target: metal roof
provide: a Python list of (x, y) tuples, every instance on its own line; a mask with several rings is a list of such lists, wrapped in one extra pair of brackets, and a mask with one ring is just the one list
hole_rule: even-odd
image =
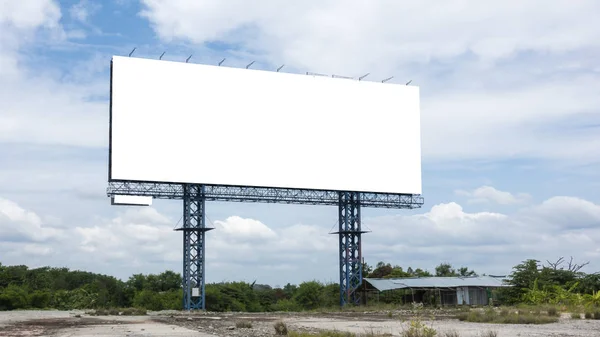
[(426, 277), (404, 278), (391, 278), (383, 279), (365, 278), (364, 280), (370, 284), (379, 291), (383, 291), (396, 289), (419, 288), (446, 288), (469, 287), (500, 287), (507, 286), (503, 281), (505, 277), (481, 276), (476, 276), (474, 277)]

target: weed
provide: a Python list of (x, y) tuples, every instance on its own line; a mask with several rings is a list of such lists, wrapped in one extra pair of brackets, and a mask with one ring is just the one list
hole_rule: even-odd
[(600, 320), (600, 311), (595, 311), (593, 315), (593, 318), (597, 320)]
[(443, 337), (460, 337), (460, 334), (455, 330), (452, 330), (444, 332)]
[(284, 322), (280, 321), (279, 321), (274, 324), (275, 334), (278, 335), (288, 335), (288, 331), (287, 326)]
[(493, 330), (487, 330), (489, 331), (481, 332), (480, 336), (483, 337), (496, 337), (498, 336), (498, 332)]
[(590, 312), (586, 311), (584, 314), (585, 319), (591, 319), (593, 318), (593, 314)]
[(573, 312), (572, 314), (571, 312), (571, 318), (574, 319), (581, 319), (581, 314), (577, 312)]
[(549, 307), (547, 311), (547, 312), (549, 316), (553, 316), (554, 317), (559, 316), (558, 313), (558, 311), (556, 307)]
[(433, 337), (437, 335), (437, 331), (432, 328), (427, 326), (419, 320), (410, 321), (409, 328), (401, 333), (401, 337)]

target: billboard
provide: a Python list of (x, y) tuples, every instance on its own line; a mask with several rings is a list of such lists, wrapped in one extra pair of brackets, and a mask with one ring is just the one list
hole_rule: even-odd
[(418, 87), (347, 79), (136, 58), (113, 56), (111, 69), (109, 180), (187, 183), (368, 192), (421, 194), (420, 104)]

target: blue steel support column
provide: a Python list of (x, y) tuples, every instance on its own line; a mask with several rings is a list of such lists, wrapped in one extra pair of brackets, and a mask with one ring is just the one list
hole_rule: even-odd
[(340, 305), (345, 306), (346, 304), (359, 305), (361, 301), (360, 295), (357, 291), (362, 283), (362, 266), (361, 235), (365, 232), (361, 230), (360, 193), (354, 192), (339, 192), (339, 203), (338, 207), (339, 225), (339, 231), (334, 233), (339, 235), (339, 257), (340, 279)]
[(176, 230), (183, 230), (183, 245), (184, 249), (183, 254), (183, 306), (184, 310), (205, 310), (205, 233), (213, 228), (206, 228), (205, 217), (205, 187), (202, 185), (184, 184), (183, 206), (184, 210), (183, 219), (183, 227)]

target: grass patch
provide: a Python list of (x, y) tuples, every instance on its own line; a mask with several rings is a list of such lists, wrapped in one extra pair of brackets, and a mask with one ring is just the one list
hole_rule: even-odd
[(253, 326), (251, 322), (249, 321), (237, 321), (235, 325), (237, 329), (251, 329)]
[(558, 317), (546, 315), (524, 310), (518, 310), (517, 312), (503, 311), (498, 312), (493, 309), (488, 309), (484, 311), (473, 311), (466, 313), (459, 314), (456, 318), (462, 321), (481, 323), (513, 324), (546, 324), (558, 322)]
[(571, 312), (571, 318), (574, 319), (581, 319), (581, 314), (577, 312), (573, 312), (572, 314)]

